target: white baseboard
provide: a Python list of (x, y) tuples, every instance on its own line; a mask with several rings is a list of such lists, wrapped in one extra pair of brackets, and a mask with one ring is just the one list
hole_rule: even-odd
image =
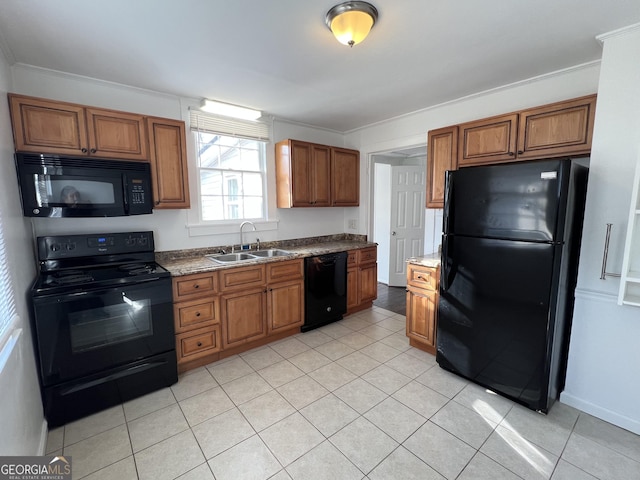
[(640, 422), (589, 402), (565, 392), (562, 392), (560, 398), (561, 402), (612, 424), (636, 434), (640, 435)]

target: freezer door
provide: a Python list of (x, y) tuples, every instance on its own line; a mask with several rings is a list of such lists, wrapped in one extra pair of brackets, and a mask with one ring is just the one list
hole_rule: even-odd
[(465, 237), (445, 236), (437, 327), (437, 361), (441, 366), (522, 403), (535, 410), (546, 409), (550, 358), (548, 330), (553, 321), (554, 311), (549, 304), (555, 302), (552, 285), (554, 256), (560, 254), (560, 247), (551, 244)]
[(560, 241), (555, 234), (558, 221), (558, 212), (563, 210), (568, 184), (568, 175), (571, 165), (569, 160), (546, 160), (499, 165), (462, 168), (448, 173), (446, 185), (444, 221), (444, 233), (449, 234), (536, 241)]

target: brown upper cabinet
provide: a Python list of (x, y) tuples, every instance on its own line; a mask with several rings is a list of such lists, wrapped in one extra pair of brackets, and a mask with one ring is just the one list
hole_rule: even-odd
[(331, 174), (332, 181), (331, 202), (332, 206), (359, 206), (359, 152), (354, 150), (332, 147), (331, 150)]
[(595, 114), (596, 94), (556, 103), (431, 131), (428, 134), (428, 148), (427, 169), (428, 175), (427, 208), (444, 208), (444, 171), (469, 166), (567, 156), (586, 155), (590, 154)]
[(148, 160), (147, 141), (144, 116), (130, 113), (87, 107), (80, 105), (9, 94), (12, 124), (16, 151), (103, 157), (117, 159)]
[(459, 126), (458, 152), (457, 163), (458, 167), (473, 165), (513, 161), (515, 159), (516, 139), (518, 120), (518, 114), (512, 114), (468, 123)]
[(152, 117), (147, 117), (147, 128), (149, 135), (149, 158), (151, 166), (153, 182), (154, 208), (167, 209), (185, 209), (190, 207), (187, 165), (185, 125), (183, 121)]
[(359, 152), (352, 150), (289, 139), (277, 143), (275, 148), (277, 192), (277, 208), (347, 206), (357, 206), (359, 202)]
[(150, 162), (153, 185), (154, 209), (184, 209), (190, 207), (187, 164), (185, 125), (183, 121), (109, 110), (33, 97), (8, 94), (16, 151), (115, 159), (146, 161)]
[(446, 171), (454, 169), (457, 156), (458, 126), (452, 126), (444, 128), (430, 131), (428, 134), (428, 157), (429, 167), (427, 170), (427, 199), (426, 204), (427, 208), (442, 208), (444, 196), (444, 176)]

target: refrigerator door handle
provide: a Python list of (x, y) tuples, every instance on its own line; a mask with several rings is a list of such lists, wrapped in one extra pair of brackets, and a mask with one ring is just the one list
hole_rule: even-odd
[(451, 233), (451, 224), (450, 226), (451, 216), (452, 212), (450, 211), (451, 205), (452, 193), (451, 191), (453, 187), (452, 182), (451, 175), (451, 171), (445, 171), (445, 184), (443, 212), (443, 233), (446, 234)]
[(440, 286), (442, 291), (445, 292), (449, 289), (450, 284), (449, 279), (451, 269), (448, 255), (449, 249), (449, 243), (451, 240), (451, 236), (445, 235), (443, 238), (442, 246), (441, 265), (441, 277)]

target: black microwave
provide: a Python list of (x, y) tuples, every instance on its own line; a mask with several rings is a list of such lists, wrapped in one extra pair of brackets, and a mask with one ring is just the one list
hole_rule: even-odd
[(108, 217), (151, 214), (153, 205), (150, 167), (149, 163), (79, 157), (66, 157), (54, 155), (23, 153), (16, 153), (15, 157), (24, 216), (37, 217)]

